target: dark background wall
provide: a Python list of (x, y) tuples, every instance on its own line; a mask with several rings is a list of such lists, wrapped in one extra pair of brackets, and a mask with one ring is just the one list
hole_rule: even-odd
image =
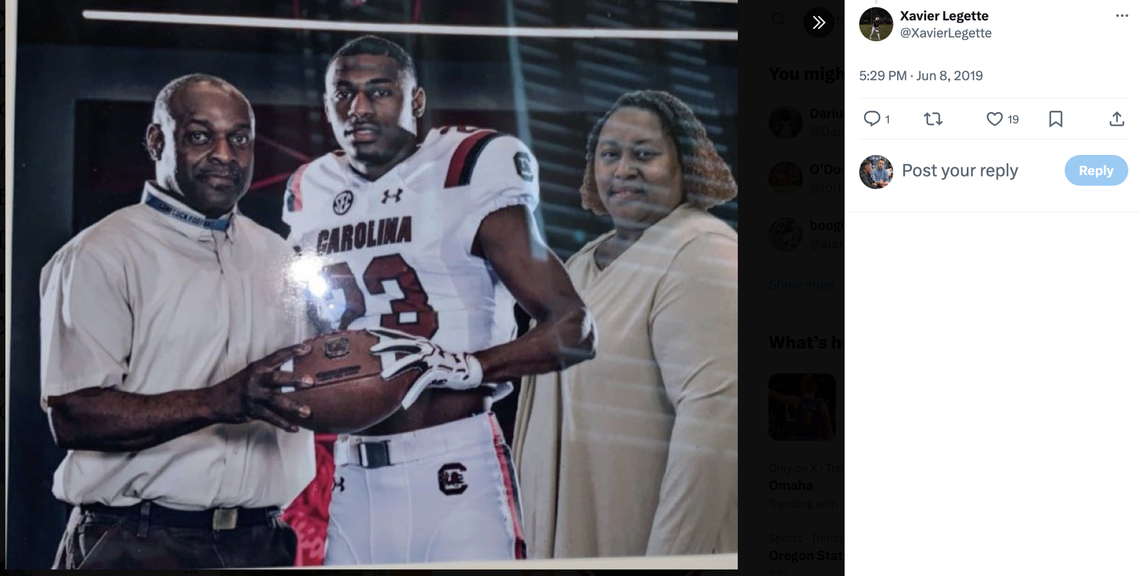
[[(17, 99), (6, 110), (15, 116), (15, 169), (12, 202), (10, 375), (7, 568), (45, 568), (50, 565), (65, 524), (66, 508), (51, 496), (52, 474), (64, 454), (54, 446), (39, 401), (39, 272), (54, 252), (77, 232), (118, 208), (138, 201), (143, 181), (154, 173), (142, 146), (154, 96), (166, 82), (184, 73), (203, 72), (224, 77), (242, 90), (255, 106), (258, 139), (253, 187), (240, 206), (245, 213), (279, 232), (283, 178), (306, 159), (316, 157), (336, 146), (321, 111), (322, 74), (329, 55), (353, 34), (93, 22), (81, 17), (84, 8), (161, 11), (357, 21), (487, 25), (736, 29), (736, 6), (675, 2), (498, 0), (459, 10), (459, 3), (442, 0), (259, 2), (183, 2), (172, 8), (153, 2), (18, 2)], [(735, 173), (737, 142), (737, 44), (733, 42), (519, 39), (389, 35), (411, 50), (429, 99), (424, 127), (454, 123), (491, 127), (518, 135), (531, 146), (540, 164), (542, 183), (541, 223), (548, 242), (563, 259), (609, 227), (609, 221), (581, 210), (579, 199), (586, 131), (623, 91), (647, 88), (670, 90), (694, 108)], [(506, 431), (513, 429), (514, 396), (495, 406)], [(736, 227), (736, 202), (715, 212)]]

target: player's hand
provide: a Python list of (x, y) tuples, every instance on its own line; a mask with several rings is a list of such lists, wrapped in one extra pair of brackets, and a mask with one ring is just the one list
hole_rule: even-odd
[(463, 352), (455, 353), (446, 351), (430, 340), (395, 330), (384, 328), (368, 329), (369, 333), (380, 338), (381, 342), (371, 348), (371, 354), (378, 355), (385, 353), (402, 353), (407, 355), (382, 369), (381, 377), (388, 380), (409, 369), (418, 368), (423, 372), (410, 388), (402, 403), (404, 410), (412, 405), (425, 388), (436, 387), (457, 390), (468, 390), (479, 386), (482, 382), (483, 373), (481, 365), (473, 354)]
[(284, 417), (307, 418), (310, 414), (310, 409), (281, 394), (281, 387), (309, 388), (314, 384), (309, 376), (298, 377), (293, 373), (280, 370), (281, 366), (294, 357), (308, 353), (311, 347), (307, 344), (300, 344), (282, 349), (250, 364), (240, 372), (212, 387), (212, 406), (218, 421), (228, 423), (245, 423), (255, 419), (264, 421), (291, 432), (296, 432), (299, 428)]

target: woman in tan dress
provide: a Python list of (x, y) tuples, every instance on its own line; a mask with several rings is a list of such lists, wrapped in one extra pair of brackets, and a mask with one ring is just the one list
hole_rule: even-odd
[(624, 94), (590, 132), (587, 145), (587, 166), (581, 191), (584, 208), (612, 217), (614, 229), (591, 242), (567, 261), (568, 272), (596, 319), (597, 358), (555, 373), (525, 379), (522, 386), (514, 439), (525, 530), (531, 558), (554, 558), (694, 554), (737, 552), (737, 233), (706, 210), (737, 196), (736, 182), (691, 110), (677, 98), (664, 92), (644, 91)]

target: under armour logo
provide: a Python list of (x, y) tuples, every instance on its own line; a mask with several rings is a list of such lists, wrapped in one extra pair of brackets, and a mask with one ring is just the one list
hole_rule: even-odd
[(402, 189), (397, 189), (396, 193), (392, 194), (391, 190), (385, 190), (383, 198), (382, 203), (386, 204), (389, 199), (393, 199), (395, 203), (401, 201)]
[(333, 484), (334, 488), (339, 488), (340, 491), (343, 492), (345, 488), (344, 487), (345, 480), (342, 476), (338, 481)]
[(349, 190), (344, 190), (335, 197), (333, 204), (334, 212), (338, 215), (343, 215), (351, 208), (353, 201), (353, 193)]

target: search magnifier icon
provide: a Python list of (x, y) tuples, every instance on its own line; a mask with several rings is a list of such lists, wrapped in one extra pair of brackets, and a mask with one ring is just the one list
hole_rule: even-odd
[(774, 13), (772, 17), (773, 23), (777, 25), (783, 25), (784, 21), (784, 17), (782, 13)]
[(873, 126), (881, 120), (880, 114), (876, 111), (867, 111), (864, 116), (864, 120), (871, 126)]

